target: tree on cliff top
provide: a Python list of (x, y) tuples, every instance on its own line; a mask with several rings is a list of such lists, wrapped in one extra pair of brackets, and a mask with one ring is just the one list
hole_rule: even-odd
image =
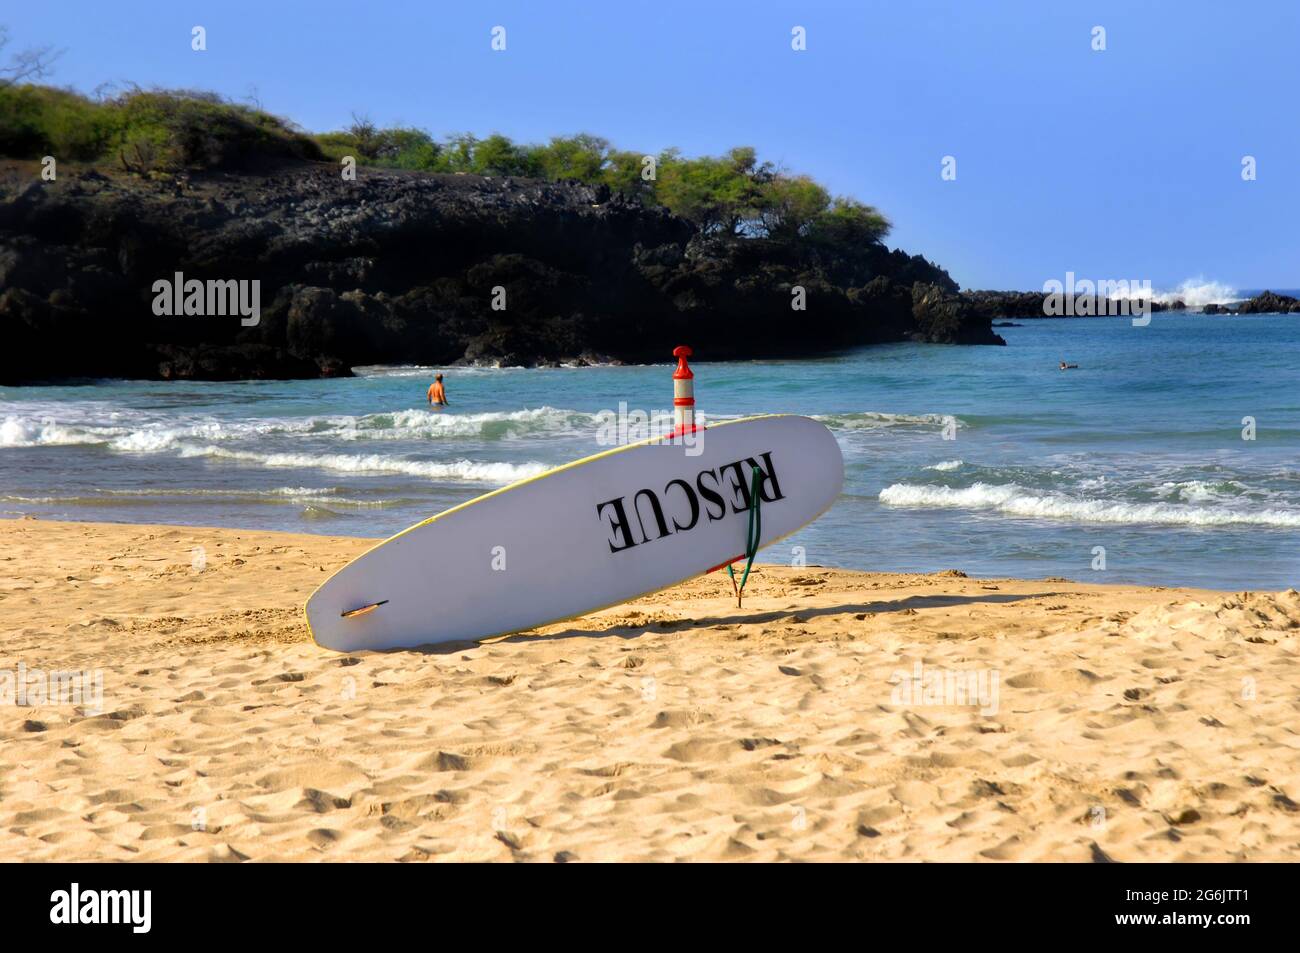
[(609, 151), (609, 142), (602, 138), (583, 133), (578, 135), (553, 137), (547, 145), (537, 148), (536, 153), (542, 171), (545, 177), (554, 181), (576, 181), (590, 183), (600, 181)]
[(776, 177), (762, 189), (758, 203), (758, 216), (767, 237), (789, 239), (806, 236), (817, 218), (830, 208), (830, 196), (826, 189), (805, 175)]
[(828, 208), (813, 219), (808, 232), (811, 238), (829, 245), (852, 246), (879, 243), (888, 235), (892, 227), (890, 221), (874, 207), (848, 197), (836, 197)]
[(504, 135), (494, 133), (477, 143), (473, 151), (473, 161), (471, 171), (486, 175), (534, 177), (542, 175), (543, 167), (535, 149), (518, 145)]
[(661, 155), (657, 186), (643, 193), (643, 201), (666, 206), (670, 211), (694, 223), (704, 233), (716, 233), (791, 241), (804, 239), (842, 247), (863, 246), (879, 243), (889, 234), (891, 223), (875, 208), (850, 198), (832, 198), (827, 190), (807, 175), (790, 175), (776, 170), (771, 163), (758, 163), (753, 147), (736, 147), (721, 157), (682, 158), (675, 149)]
[(763, 191), (772, 181), (775, 173), (770, 163), (758, 164), (753, 147), (735, 147), (722, 156), (684, 159), (676, 149), (667, 150), (659, 158), (655, 199), (675, 214), (692, 222), (704, 233), (740, 234), (753, 232), (748, 226), (757, 219)]

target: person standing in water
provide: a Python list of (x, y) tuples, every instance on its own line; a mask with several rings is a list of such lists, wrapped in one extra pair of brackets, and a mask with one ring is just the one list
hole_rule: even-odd
[(436, 375), (435, 380), (430, 386), (427, 392), (427, 399), (431, 406), (446, 406), (448, 403), (443, 383), (443, 375), (440, 373)]

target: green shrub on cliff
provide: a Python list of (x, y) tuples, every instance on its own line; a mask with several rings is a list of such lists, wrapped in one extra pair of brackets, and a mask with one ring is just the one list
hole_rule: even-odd
[(475, 139), (469, 168), (458, 171), (470, 171), (481, 175), (539, 177), (545, 173), (540, 151), (533, 147), (517, 145), (506, 136), (494, 134), (480, 141)]
[(336, 161), (351, 154), (361, 163), (433, 172), (525, 177), (603, 185), (648, 205), (658, 205), (693, 223), (701, 232), (791, 240), (802, 239), (829, 245), (867, 245), (880, 242), (890, 231), (890, 222), (874, 208), (849, 198), (833, 198), (826, 189), (806, 175), (791, 175), (777, 170), (770, 162), (760, 162), (753, 146), (735, 147), (720, 156), (684, 157), (674, 148), (652, 157), (633, 151), (613, 150), (607, 140), (588, 134), (554, 137), (546, 145), (518, 144), (500, 133), (481, 139), (469, 133), (450, 135), (440, 144), (420, 130), (376, 128), (366, 120), (356, 120), (348, 130), (315, 136), (326, 156)]
[(848, 197), (837, 197), (831, 203), (829, 208), (815, 216), (808, 230), (809, 236), (814, 240), (829, 245), (842, 246), (870, 244), (882, 241), (890, 232), (892, 225), (886, 217), (873, 207)]
[(76, 160), (93, 160), (103, 156), (116, 132), (115, 120), (103, 106), (73, 92), (43, 86), (21, 85), (17, 86), (0, 86), (0, 155), (31, 159), (51, 155)]
[(536, 147), (536, 154), (544, 177), (553, 181), (576, 181), (586, 183), (594, 183), (601, 180), (610, 146), (607, 140), (584, 133), (572, 136), (559, 136), (552, 138), (546, 146)]
[(225, 101), (218, 95), (188, 91), (132, 91), (107, 102), (106, 107), (115, 117), (120, 132), (111, 147), (124, 165), (130, 168), (139, 143), (147, 143), (153, 150), (153, 167), (169, 170), (184, 168), (212, 168), (230, 165), (251, 157), (324, 158), (315, 141), (293, 129), (283, 120), (257, 109)]
[(756, 234), (763, 191), (770, 186), (776, 174), (769, 163), (758, 164), (754, 148), (745, 146), (733, 148), (720, 157), (683, 158), (677, 149), (668, 150), (659, 156), (654, 200), (676, 214), (694, 223), (704, 232), (718, 231), (729, 234)]
[(324, 156), (316, 142), (291, 127), (287, 122), (258, 109), (225, 101), (214, 94), (190, 91), (131, 91), (100, 102), (69, 91), (26, 85), (0, 87), (0, 154), (29, 159), (49, 155), (76, 161), (112, 161), (132, 171), (149, 171), (217, 167), (260, 156), (319, 159)]
[(780, 176), (763, 185), (756, 203), (758, 216), (766, 235), (775, 238), (793, 238), (806, 235), (816, 220), (829, 209), (831, 200), (828, 191), (807, 176)]
[(610, 150), (600, 179), (614, 191), (631, 197), (638, 198), (647, 204), (656, 204), (656, 180), (650, 176), (650, 171), (658, 172), (653, 163), (647, 163), (647, 157), (638, 152)]
[(324, 158), (339, 162), (344, 156), (351, 156), (360, 164), (428, 171), (434, 170), (440, 161), (442, 147), (424, 130), (407, 127), (380, 129), (367, 119), (355, 117), (353, 123), (347, 130), (317, 135), (313, 137)]

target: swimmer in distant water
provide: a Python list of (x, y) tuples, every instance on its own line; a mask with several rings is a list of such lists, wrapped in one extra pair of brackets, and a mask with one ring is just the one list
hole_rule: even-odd
[(432, 406), (446, 406), (448, 403), (443, 383), (443, 374), (436, 374), (435, 380), (430, 386), (427, 392), (428, 403)]
[(1080, 366), (1077, 364), (1067, 364), (1063, 359), (1060, 363), (1060, 370), (1064, 371), (1068, 369), (1076, 369)]

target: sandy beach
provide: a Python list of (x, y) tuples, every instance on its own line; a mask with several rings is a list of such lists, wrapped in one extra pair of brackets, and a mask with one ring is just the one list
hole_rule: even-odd
[[(315, 585), (370, 544), (362, 539), (185, 527), (22, 521), (0, 521), (0, 603), (6, 700), (0, 723), (0, 860), (494, 860), (505, 861), (714, 860), (1173, 861), (1294, 859), (1300, 855), (1300, 594), (1212, 592), (1039, 580), (967, 579), (961, 572), (902, 575), (760, 565), (739, 611), (723, 573), (575, 621), (486, 643), (382, 654), (339, 655), (312, 644), (300, 608)], [(87, 672), (79, 705), (48, 697), (52, 672)]]

